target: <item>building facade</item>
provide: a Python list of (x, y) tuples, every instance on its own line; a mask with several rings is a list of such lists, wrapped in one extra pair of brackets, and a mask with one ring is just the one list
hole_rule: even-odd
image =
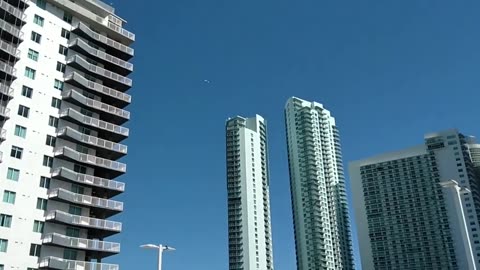
[(348, 206), (339, 135), (334, 119), (329, 112), (319, 103), (307, 101), (293, 97), (288, 100), (285, 110), (291, 192), (294, 222), (297, 264), (297, 270), (329, 270), (354, 269)]
[(272, 236), (270, 214), (269, 183), (269, 178), (267, 146), (267, 132), (265, 120), (261, 116), (257, 115), (251, 118), (235, 117), (226, 121), (227, 177), (228, 207), (229, 259), (229, 270), (273, 270)]
[[(390, 153), (350, 163), (350, 172), (358, 236), (363, 269), (478, 269), (480, 260), (479, 193), (478, 178), (475, 172), (475, 157), (478, 153), (474, 138), (465, 136), (454, 129), (426, 135), (424, 144), (400, 151)], [(455, 189), (447, 188), (452, 180), (457, 183)]]
[(122, 231), (122, 224), (109, 218), (123, 211), (123, 203), (112, 198), (124, 191), (125, 184), (114, 179), (126, 172), (126, 164), (116, 161), (127, 154), (127, 146), (120, 142), (129, 136), (129, 129), (121, 126), (130, 119), (130, 113), (124, 109), (131, 101), (131, 96), (125, 93), (132, 85), (132, 80), (127, 77), (133, 70), (132, 64), (128, 62), (134, 52), (130, 45), (136, 36), (123, 28), (125, 22), (116, 15), (113, 8), (97, 0), (0, 0), (0, 105), (1, 139), (0, 150), (3, 154), (0, 166), (0, 193), (2, 197), (0, 204), (0, 269), (118, 269), (117, 265), (101, 263), (104, 258), (120, 252), (120, 244), (105, 239)]

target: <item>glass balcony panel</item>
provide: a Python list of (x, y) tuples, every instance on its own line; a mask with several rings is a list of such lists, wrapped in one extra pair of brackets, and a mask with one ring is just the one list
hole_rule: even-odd
[(112, 101), (109, 103), (115, 103), (115, 104), (119, 103), (124, 106), (128, 105), (131, 101), (131, 96), (129, 95), (95, 82), (88, 80), (83, 76), (76, 72), (69, 72), (64, 77), (66, 82), (72, 81), (72, 80), (76, 82), (76, 85), (87, 88), (88, 89), (93, 90), (95, 94), (99, 94), (102, 95), (102, 99), (105, 103), (105, 99)]
[(44, 269), (72, 270), (119, 270), (119, 265), (101, 263), (70, 260), (54, 257), (47, 257), (41, 259), (39, 264), (39, 268)]
[(67, 179), (73, 182), (75, 182), (105, 189), (116, 191), (119, 193), (123, 192), (125, 189), (125, 183), (120, 182), (103, 178), (90, 175), (77, 173), (67, 168), (62, 167), (54, 170), (52, 174), (52, 178), (58, 178)]
[(100, 251), (112, 253), (120, 253), (120, 245), (119, 243), (94, 240), (84, 238), (80, 238), (70, 237), (56, 233), (52, 233), (46, 234), (42, 237), (42, 244), (52, 244), (70, 248), (77, 249), (87, 250)]
[(48, 195), (49, 199), (57, 199), (79, 204), (91, 207), (95, 207), (100, 208), (107, 209), (119, 212), (123, 211), (123, 203), (117, 201), (90, 196), (76, 193), (65, 190), (65, 189), (58, 188), (56, 189), (52, 189), (48, 191)]

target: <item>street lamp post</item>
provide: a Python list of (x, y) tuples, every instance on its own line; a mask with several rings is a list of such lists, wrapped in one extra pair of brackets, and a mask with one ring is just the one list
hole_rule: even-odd
[(460, 213), (458, 214), (460, 223), (464, 236), (467, 251), (470, 258), (467, 263), (469, 265), (469, 269), (476, 270), (474, 255), (468, 231), (467, 222), (465, 215), (461, 193), (470, 193), (471, 191), (467, 188), (460, 186), (457, 181), (453, 180), (447, 180), (449, 181), (440, 182), (440, 185), (444, 188), (453, 188), (455, 191), (456, 199)]
[(162, 270), (162, 256), (164, 251), (172, 251), (176, 250), (175, 248), (167, 246), (150, 244), (146, 244), (139, 247), (142, 247), (140, 248), (153, 249), (157, 249), (158, 251), (158, 270)]

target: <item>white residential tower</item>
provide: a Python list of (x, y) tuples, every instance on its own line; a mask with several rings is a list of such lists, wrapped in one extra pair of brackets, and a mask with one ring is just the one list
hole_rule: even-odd
[(321, 104), (293, 97), (288, 100), (285, 110), (292, 203), (293, 210), (297, 263), (297, 270), (332, 270), (353, 269), (353, 259), (348, 209), (339, 135), (334, 119), (330, 114)]
[(0, 269), (55, 269), (86, 270), (101, 269), (118, 270), (118, 265), (102, 263), (104, 258), (120, 252), (120, 244), (105, 239), (122, 231), (122, 224), (110, 218), (123, 211), (123, 203), (112, 198), (124, 191), (125, 184), (114, 179), (126, 172), (126, 164), (116, 161), (127, 154), (127, 146), (120, 142), (129, 136), (129, 129), (121, 126), (130, 119), (130, 113), (124, 109), (131, 102), (131, 97), (125, 93), (132, 85), (132, 80), (127, 77), (133, 70), (132, 64), (128, 62), (134, 52), (130, 45), (136, 36), (123, 28), (125, 21), (116, 15), (112, 7), (97, 0), (0, 0), (0, 104), (1, 137), (0, 151), (4, 153), (0, 169)]
[(228, 120), (226, 126), (227, 170), (228, 212), (229, 252), (229, 270), (273, 270), (273, 265), (272, 239), (270, 215), (268, 158), (267, 149), (267, 133), (265, 120), (258, 115), (251, 118), (235, 117)]

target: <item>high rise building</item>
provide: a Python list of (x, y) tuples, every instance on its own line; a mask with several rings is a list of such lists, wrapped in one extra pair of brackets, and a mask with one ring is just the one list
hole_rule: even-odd
[(320, 104), (293, 97), (288, 100), (285, 110), (291, 192), (293, 210), (297, 265), (298, 270), (329, 270), (354, 269), (353, 257), (346, 191), (339, 135), (334, 119), (329, 112)]
[(103, 269), (116, 270), (119, 266), (102, 263), (103, 258), (120, 253), (120, 244), (104, 239), (121, 231), (123, 225), (109, 218), (123, 211), (123, 203), (111, 198), (124, 191), (124, 183), (113, 180), (126, 172), (126, 164), (115, 161), (127, 154), (127, 146), (120, 142), (129, 136), (129, 129), (122, 126), (130, 117), (130, 113), (123, 108), (131, 102), (131, 96), (125, 93), (132, 85), (132, 80), (127, 77), (134, 67), (128, 62), (134, 52), (130, 46), (136, 36), (123, 28), (125, 21), (116, 15), (112, 7), (97, 0), (0, 0), (0, 98), (1, 142), (0, 149), (3, 153), (0, 168), (0, 269)]
[(270, 213), (268, 156), (267, 151), (267, 133), (265, 120), (261, 116), (257, 115), (251, 118), (235, 117), (227, 120), (226, 124), (227, 174), (228, 206), (229, 257), (229, 270), (273, 270), (273, 264), (272, 239)]
[[(480, 203), (480, 187), (475, 162), (478, 166), (478, 146), (473, 137), (466, 136), (455, 130), (448, 130), (426, 135), (424, 143), (414, 147), (350, 163), (350, 173), (361, 258), (363, 269), (403, 269), (478, 269), (480, 260), (480, 229), (479, 225)], [(443, 187), (449, 186), (453, 179), (457, 184), (455, 189)]]

